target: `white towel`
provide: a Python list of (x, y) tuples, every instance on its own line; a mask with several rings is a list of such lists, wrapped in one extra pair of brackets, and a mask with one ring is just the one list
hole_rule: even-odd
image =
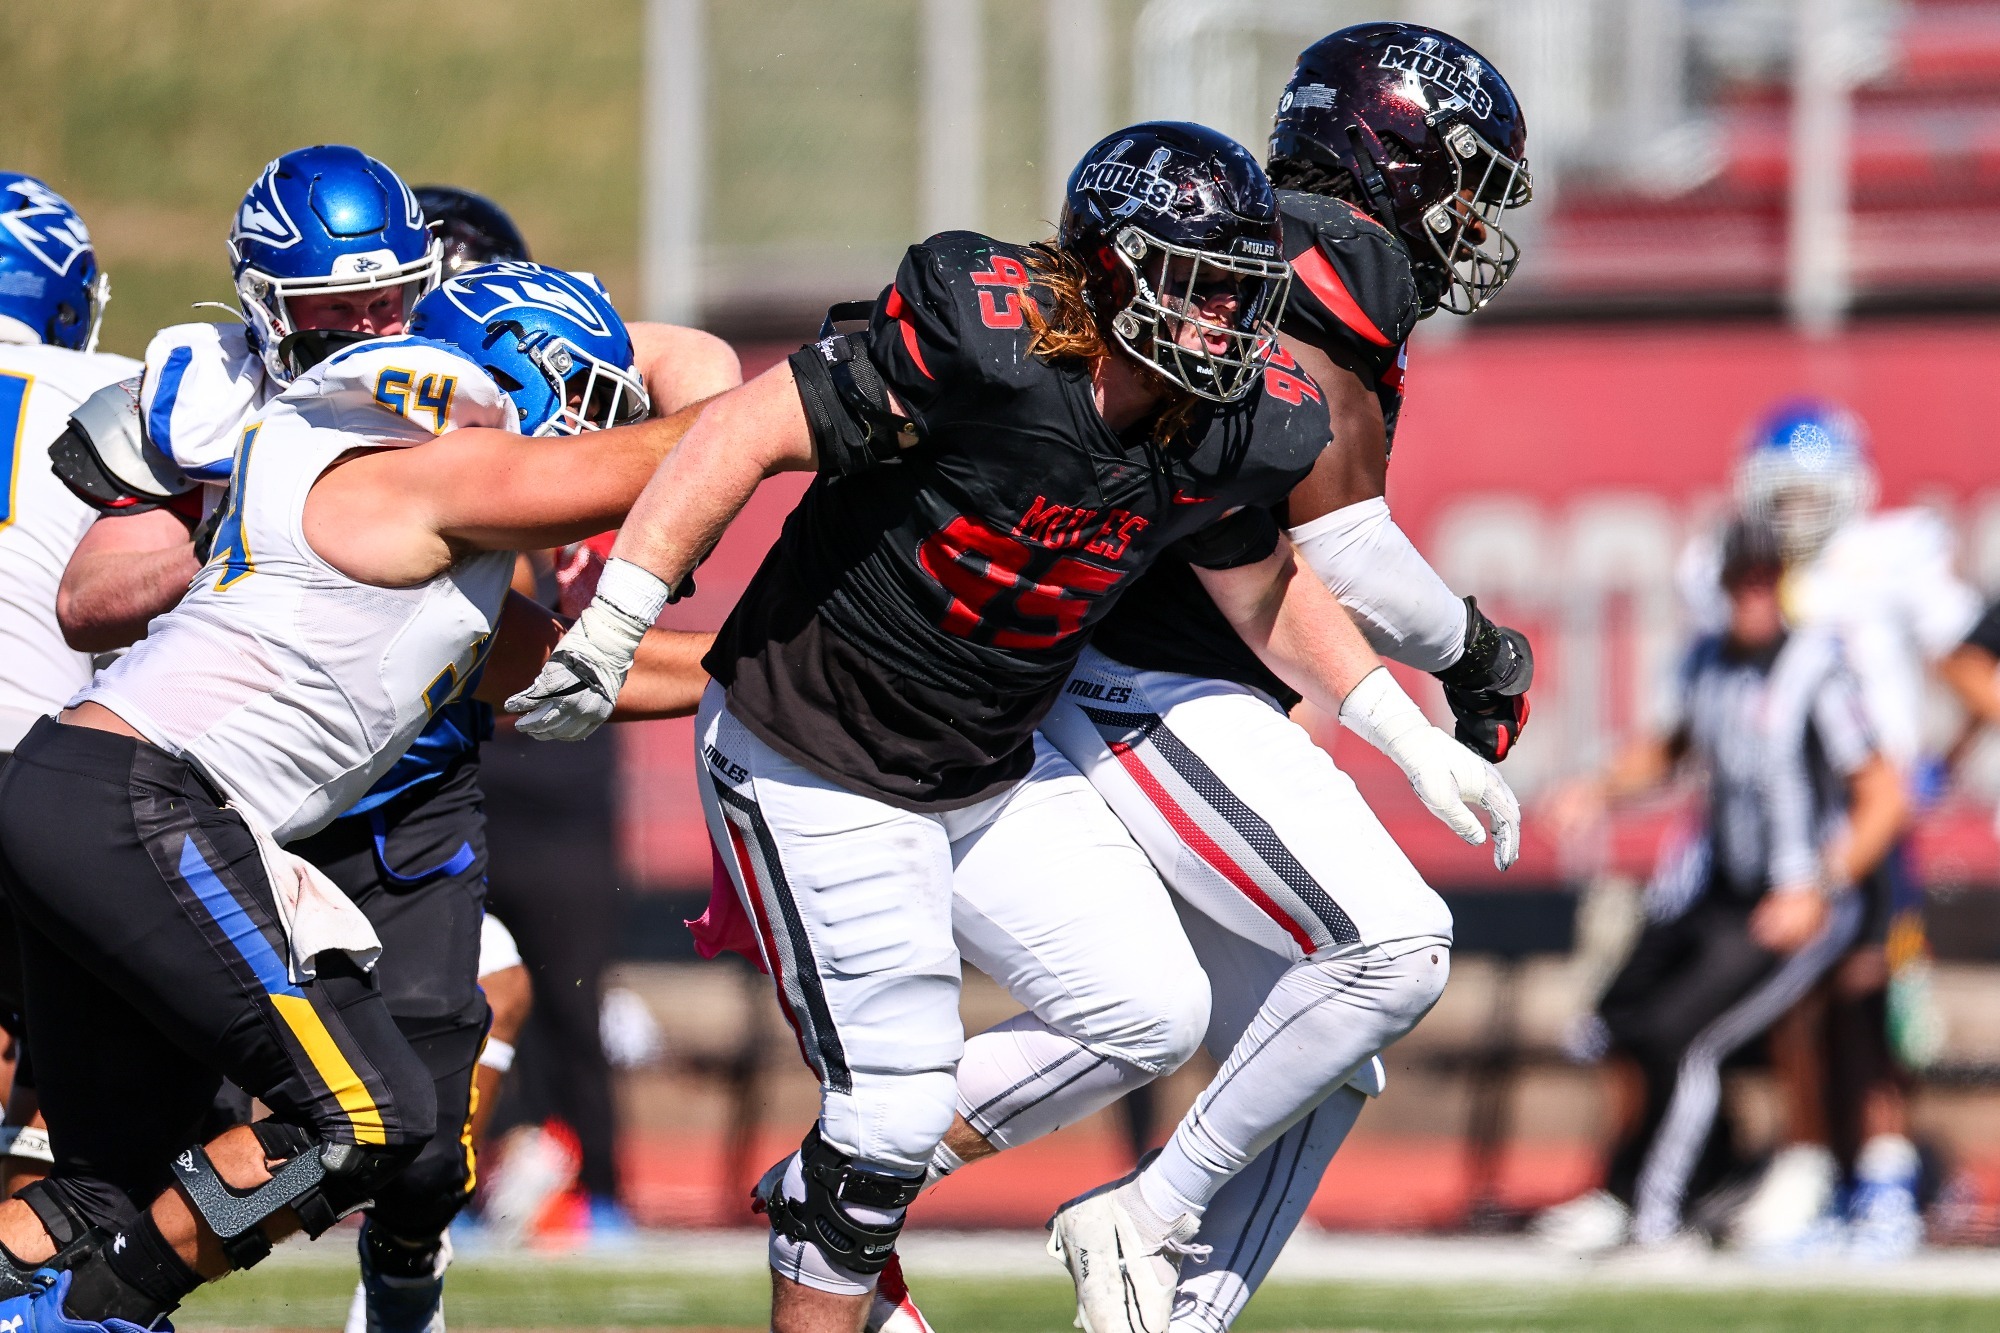
[(300, 985), (316, 976), (315, 956), (333, 949), (348, 953), (364, 971), (372, 969), (382, 952), (381, 941), (364, 913), (328, 876), (303, 858), (284, 850), (242, 810), (232, 805), (254, 837), (275, 897), (281, 927), (289, 944), (291, 981)]

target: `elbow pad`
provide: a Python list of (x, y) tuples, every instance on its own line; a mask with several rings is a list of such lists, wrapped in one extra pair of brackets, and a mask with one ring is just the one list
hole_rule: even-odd
[(1373, 648), (1384, 657), (1429, 672), (1438, 672), (1461, 660), (1466, 650), (1467, 610), (1413, 546), (1392, 518), (1386, 500), (1378, 497), (1341, 508), (1289, 531), (1302, 559), (1346, 607)]
[(77, 407), (64, 431), (48, 448), (52, 471), (80, 500), (103, 513), (119, 513), (159, 505), (195, 489), (200, 483), (187, 477), (177, 464), (146, 438), (138, 408), (140, 380), (136, 377), (100, 388)]
[(887, 388), (870, 358), (865, 336), (834, 333), (834, 321), (873, 309), (871, 303), (848, 303), (830, 308), (820, 339), (796, 352), (789, 359), (814, 442), (819, 471), (836, 476), (851, 475), (896, 457), (899, 452), (916, 444), (921, 436), (920, 422), (893, 409)]

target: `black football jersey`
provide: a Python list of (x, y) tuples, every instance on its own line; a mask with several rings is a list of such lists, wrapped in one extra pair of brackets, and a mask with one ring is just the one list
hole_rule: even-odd
[(1086, 641), (1125, 587), (1168, 550), (1217, 569), (1264, 559), (1278, 541), (1273, 507), (1311, 468), (1331, 429), (1318, 389), (1301, 373), (1272, 368), (1257, 391), (1235, 404), (1207, 405), (1175, 447), (1156, 445), (1147, 422), (1119, 435), (1096, 409), (1088, 366), (1032, 356), (1024, 303), (1047, 299), (1030, 276), (1027, 248), (960, 231), (913, 246), (875, 308), (865, 337), (870, 357), (886, 384), (922, 425), (918, 444), (861, 472), (816, 477), (721, 633), (705, 665), (727, 689), (732, 712), (775, 749), (821, 775), (907, 808), (946, 809), (983, 800), (1027, 773), (1033, 732)]
[[(1278, 192), (1293, 280), (1281, 331), (1322, 351), (1376, 393), (1391, 443), (1401, 407), (1406, 342), (1420, 314), (1416, 285), (1402, 241), (1346, 201), (1293, 191)], [(1168, 559), (1131, 589), (1097, 634), (1096, 646), (1117, 660), (1141, 668), (1231, 680), (1267, 691), (1290, 708), (1300, 697), (1273, 674), (1231, 628), (1184, 562)]]

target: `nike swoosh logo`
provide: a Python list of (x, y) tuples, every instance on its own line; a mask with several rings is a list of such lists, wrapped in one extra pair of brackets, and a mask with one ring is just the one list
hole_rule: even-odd
[(1211, 496), (1189, 496), (1177, 488), (1171, 496), (1172, 503), (1179, 505), (1190, 505), (1207, 503), (1216, 498)]

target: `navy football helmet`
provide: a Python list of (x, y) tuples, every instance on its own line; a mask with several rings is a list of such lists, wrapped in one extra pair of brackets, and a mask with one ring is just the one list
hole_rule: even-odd
[(83, 351), (94, 351), (109, 291), (108, 278), (98, 266), (87, 227), (73, 206), (38, 179), (18, 173), (0, 172), (0, 341), (38, 342)]
[(1408, 247), (1424, 307), (1467, 315), (1487, 304), (1512, 275), (1520, 262), (1520, 246), (1500, 225), (1505, 211), (1526, 205), (1532, 197), (1523, 113), (1510, 87), (1486, 59), (1463, 42), (1435, 29), (1399, 22), (1370, 22), (1339, 30), (1304, 50), (1278, 104), (1269, 150), (1269, 170), (1281, 186), (1340, 195), (1402, 237)]
[(531, 256), (525, 240), (509, 215), (490, 199), (459, 187), (435, 185), (415, 187), (414, 192), (425, 217), (442, 244), (443, 276), (449, 278), (469, 268), (488, 263), (529, 260)]
[(241, 310), (270, 375), (287, 384), (301, 367), (284, 355), (284, 340), (300, 331), (288, 306), (289, 299), (308, 294), (353, 294), (403, 286), (405, 319), (418, 298), (439, 282), (441, 245), (431, 234), (414, 194), (389, 167), (349, 146), (324, 145), (291, 151), (269, 163), (240, 204), (227, 242)]
[[(1226, 136), (1197, 124), (1151, 121), (1111, 134), (1089, 149), (1068, 180), (1058, 243), (1080, 259), (1091, 276), (1099, 311), (1120, 347), (1184, 390), (1214, 401), (1233, 401), (1249, 393), (1272, 347), (1290, 281), (1275, 194), (1254, 156)], [(1191, 329), (1197, 346), (1182, 345)]]
[(509, 262), (467, 269), (420, 299), (407, 327), (411, 334), (454, 347), (481, 366), (516, 403), (522, 435), (569, 435), (637, 422), (650, 412), (650, 404), (624, 323), (595, 279), (531, 262)]

